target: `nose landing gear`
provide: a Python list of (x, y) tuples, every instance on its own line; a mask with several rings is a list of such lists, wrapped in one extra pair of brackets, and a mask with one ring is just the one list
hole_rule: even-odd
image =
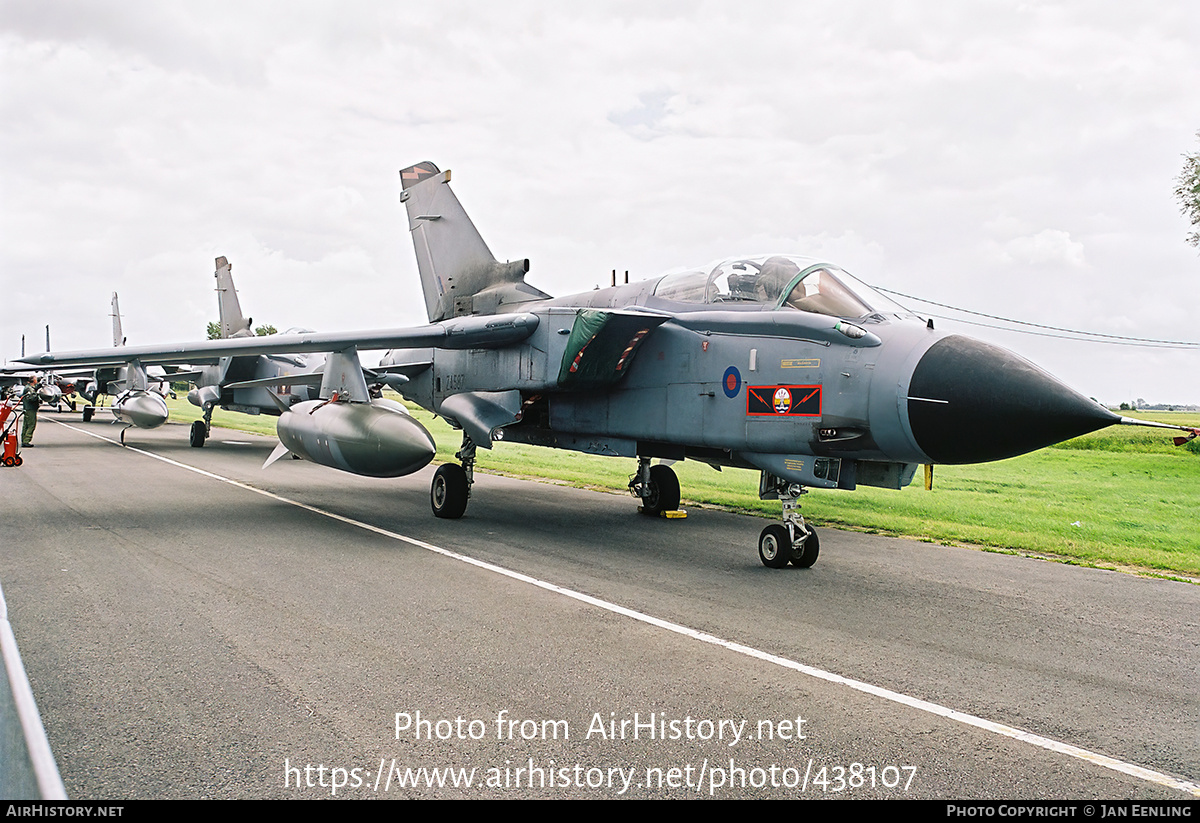
[(764, 471), (760, 479), (760, 499), (780, 499), (782, 506), (782, 523), (769, 525), (761, 532), (759, 540), (759, 556), (762, 563), (769, 568), (784, 568), (790, 563), (799, 568), (810, 568), (816, 561), (819, 554), (819, 540), (814, 528), (804, 521), (798, 501), (799, 497), (808, 491), (803, 486), (786, 481)]

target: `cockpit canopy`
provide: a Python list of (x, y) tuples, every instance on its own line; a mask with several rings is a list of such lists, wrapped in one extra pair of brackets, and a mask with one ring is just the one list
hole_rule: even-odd
[(819, 261), (797, 256), (772, 255), (725, 260), (703, 269), (664, 276), (655, 287), (655, 297), (682, 302), (714, 304), (730, 303), (757, 304), (777, 309), (790, 308), (848, 319), (856, 319), (885, 314), (910, 315), (909, 311), (839, 268)]

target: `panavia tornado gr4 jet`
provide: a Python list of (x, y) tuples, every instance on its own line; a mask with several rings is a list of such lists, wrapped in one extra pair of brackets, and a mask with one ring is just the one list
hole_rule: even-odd
[[(312, 354), (265, 353), (222, 357), (216, 362), (192, 359), (192, 364), (200, 368), (192, 378), (195, 387), (187, 395), (188, 402), (203, 409), (203, 419), (192, 422), (189, 439), (191, 447), (203, 447), (211, 430), (211, 419), (215, 408), (255, 415), (263, 413), (277, 415), (297, 402), (315, 399), (325, 358)], [(218, 296), (219, 334), (221, 339), (255, 338), (251, 319), (244, 316), (233, 280), (231, 263), (224, 256), (216, 258), (214, 274)], [(291, 335), (310, 333), (307, 329), (293, 328), (284, 333)]]
[[(125, 432), (132, 427), (151, 429), (163, 425), (170, 415), (165, 397), (170, 393), (170, 379), (187, 380), (188, 373), (168, 376), (161, 366), (144, 366), (135, 359), (124, 359), (121, 354), (125, 342), (117, 292), (112, 292), (111, 311), (113, 338), (113, 349), (109, 350), (112, 364), (97, 368), (76, 384), (77, 392), (88, 402), (81, 412), (84, 422), (90, 421), (103, 397), (111, 398), (110, 409), (115, 422), (124, 425), (120, 433), (120, 440), (124, 444)], [(77, 388), (80, 382), (84, 388)]]
[[(801, 515), (798, 500), (808, 487), (851, 490), (862, 484), (898, 489), (910, 483), (919, 464), (986, 462), (1014, 456), (1117, 423), (1142, 424), (1113, 414), (1026, 361), (1003, 349), (960, 335), (946, 334), (830, 263), (789, 255), (735, 257), (681, 273), (555, 299), (525, 282), (528, 261), (497, 262), (451, 190), (449, 173), (423, 162), (400, 173), (430, 324), (421, 327), (364, 332), (281, 335), (129, 350), (145, 362), (194, 361), (195, 356), (329, 351), (317, 400), (301, 401), (280, 416), (278, 457), (288, 451), (318, 463), (365, 475), (396, 476), (417, 470), (432, 458), (432, 438), (396, 404), (372, 397), (383, 383), (462, 430), (458, 462), (439, 467), (432, 482), (431, 505), (438, 518), (461, 518), (470, 498), (477, 450), (505, 440), (630, 459), (637, 466), (628, 488), (649, 516), (674, 511), (680, 502), (680, 482), (666, 461), (690, 460), (760, 471), (759, 497), (782, 501), (782, 522), (766, 526), (759, 538), (759, 558), (769, 567), (811, 566), (819, 554), (818, 536)], [(88, 351), (26, 358), (36, 365), (87, 362)], [(391, 348), (375, 370), (360, 367), (359, 349)]]

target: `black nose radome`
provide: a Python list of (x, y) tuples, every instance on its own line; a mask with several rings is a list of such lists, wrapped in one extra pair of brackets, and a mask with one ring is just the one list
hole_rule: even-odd
[(1121, 419), (1027, 361), (1003, 349), (963, 336), (949, 336), (936, 343), (923, 355), (914, 370), (907, 397), (910, 426), (918, 446), (936, 463), (964, 464), (997, 460), (1019, 455), (1114, 424)]

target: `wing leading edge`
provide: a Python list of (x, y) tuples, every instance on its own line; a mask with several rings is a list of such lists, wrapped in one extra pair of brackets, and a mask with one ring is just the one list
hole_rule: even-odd
[(530, 312), (508, 315), (458, 318), (424, 326), (358, 332), (302, 333), (131, 347), (38, 354), (17, 361), (41, 367), (72, 365), (114, 365), (136, 360), (144, 364), (165, 362), (198, 364), (213, 363), (222, 357), (243, 355), (341, 351), (349, 347), (364, 349), (408, 349), (412, 348), (465, 349), (500, 348), (526, 340), (537, 328), (540, 319)]

